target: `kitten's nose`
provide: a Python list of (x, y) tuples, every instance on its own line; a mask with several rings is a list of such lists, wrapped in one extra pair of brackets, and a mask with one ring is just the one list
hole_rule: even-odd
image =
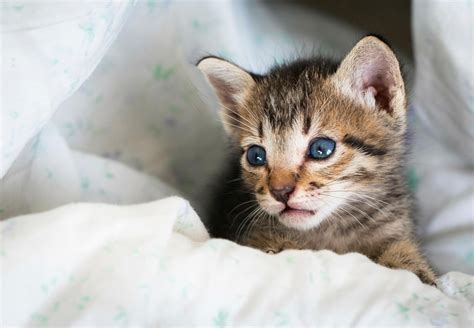
[(286, 204), (291, 194), (294, 190), (295, 188), (295, 184), (289, 184), (291, 185), (272, 186), (270, 190), (271, 193), (276, 200)]

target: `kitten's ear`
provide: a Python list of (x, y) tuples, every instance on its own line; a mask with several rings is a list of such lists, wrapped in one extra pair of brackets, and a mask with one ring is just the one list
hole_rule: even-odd
[(229, 135), (235, 136), (239, 134), (239, 128), (241, 120), (240, 115), (241, 108), (249, 92), (256, 83), (249, 73), (237, 66), (222, 59), (214, 57), (208, 57), (199, 61), (197, 66), (204, 74), (216, 93), (220, 102), (221, 107), (220, 111), (221, 117), (224, 123), (224, 128)]
[(405, 117), (406, 107), (405, 88), (398, 60), (393, 52), (386, 43), (374, 36), (368, 36), (360, 40), (343, 60), (334, 77), (336, 85), (338, 85), (344, 93), (362, 102), (366, 105), (380, 109), (385, 111), (394, 117)]

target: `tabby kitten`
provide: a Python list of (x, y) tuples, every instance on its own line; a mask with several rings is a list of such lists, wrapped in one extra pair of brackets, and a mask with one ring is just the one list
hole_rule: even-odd
[(368, 36), (359, 41), (340, 64), (321, 59), (301, 60), (273, 68), (267, 75), (252, 74), (231, 63), (215, 57), (206, 57), (197, 64), (217, 94), (225, 130), (231, 138), (233, 146), (233, 154), (226, 181), (216, 193), (212, 203), (213, 211), (209, 224), (210, 233), (215, 237), (225, 238), (270, 252), (278, 252), (284, 249), (328, 249), (337, 253), (358, 252), (387, 267), (406, 269), (416, 273), (423, 282), (434, 285), (436, 277), (424, 258), (415, 242), (411, 217), (411, 201), (405, 181), (404, 166), (407, 105), (404, 83), (398, 61), (389, 47), (375, 36)]

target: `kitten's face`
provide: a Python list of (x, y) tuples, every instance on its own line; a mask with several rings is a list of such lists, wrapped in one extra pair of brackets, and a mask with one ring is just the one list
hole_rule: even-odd
[(392, 130), (387, 113), (372, 112), (341, 95), (331, 81), (314, 79), (310, 85), (317, 85), (308, 96), (300, 91), (305, 87), (297, 83), (280, 91), (272, 82), (271, 76), (261, 81), (245, 106), (250, 110), (240, 118), (249, 126), (241, 131), (239, 140), (243, 153), (241, 159), (244, 180), (255, 193), (260, 206), (269, 214), (277, 216), (281, 222), (287, 226), (299, 229), (306, 229), (314, 227), (333, 214), (337, 219), (337, 215), (348, 216), (344, 211), (351, 210), (351, 201), (360, 201), (371, 202), (370, 196), (385, 180), (387, 170), (393, 166), (386, 157), (391, 149), (393, 141), (400, 139)]
[[(359, 56), (349, 54), (339, 68), (322, 68), (310, 63), (292, 65), (275, 70), (262, 77), (253, 77), (232, 65), (225, 73), (233, 78), (224, 81), (213, 75), (207, 75), (217, 92), (223, 106), (223, 117), (228, 124), (227, 130), (239, 144), (242, 150), (241, 163), (244, 182), (255, 194), (261, 208), (269, 214), (277, 217), (284, 225), (301, 230), (317, 227), (325, 219), (339, 220), (347, 216), (357, 202), (371, 203), (378, 206), (373, 196), (384, 189), (390, 171), (397, 169), (402, 150), (405, 118), (405, 98), (403, 84), (395, 57), (385, 45), (377, 40), (369, 40), (369, 50), (373, 50), (375, 44), (385, 57), (380, 61), (373, 60), (375, 68), (363, 61), (362, 69), (357, 69), (354, 60), (360, 60), (361, 49), (353, 48)], [(236, 90), (242, 87), (241, 92), (236, 94)], [(238, 72), (240, 79), (233, 75)], [(222, 66), (218, 73), (224, 72)], [(367, 51), (367, 44), (362, 50)], [(359, 84), (354, 78), (361, 80)]]

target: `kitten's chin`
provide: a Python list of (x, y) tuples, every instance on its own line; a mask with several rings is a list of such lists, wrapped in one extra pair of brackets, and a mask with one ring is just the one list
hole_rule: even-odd
[(287, 209), (280, 213), (278, 217), (279, 221), (284, 225), (290, 228), (303, 231), (311, 229), (316, 227), (320, 225), (324, 218), (320, 213), (314, 211), (291, 209)]

